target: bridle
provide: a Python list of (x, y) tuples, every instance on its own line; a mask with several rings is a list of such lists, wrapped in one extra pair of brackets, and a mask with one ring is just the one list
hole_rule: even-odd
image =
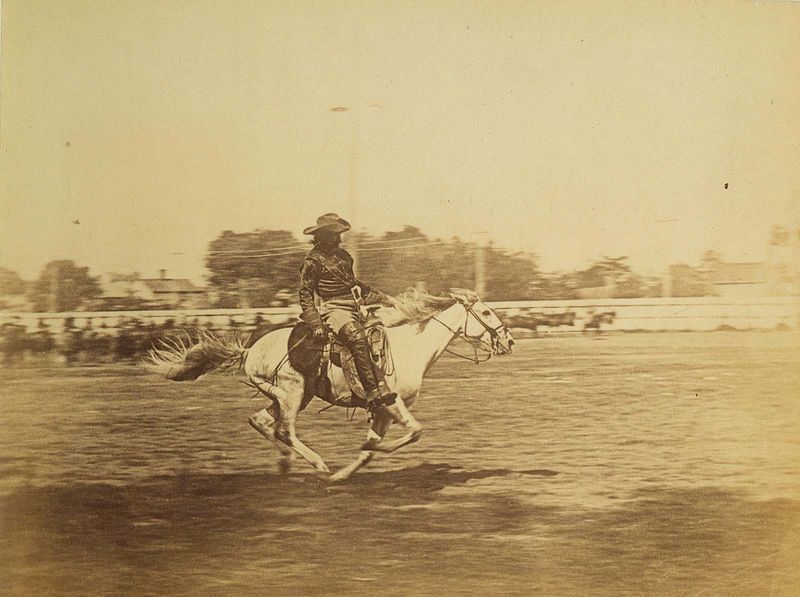
[[(465, 308), (466, 314), (465, 320), (463, 326), (463, 331), (458, 331), (452, 328), (435, 316), (430, 319), (439, 323), (452, 332), (454, 336), (464, 340), (469, 343), (473, 350), (473, 356), (461, 354), (447, 348), (443, 349), (448, 353), (460, 358), (473, 361), (476, 364), (488, 361), (494, 355), (499, 353), (499, 345), (500, 332), (505, 326), (501, 322), (498, 326), (492, 327), (474, 310), (474, 303), (469, 304), (459, 303)], [(470, 316), (472, 316), (490, 336), (490, 344), (483, 339), (484, 332), (477, 336), (468, 335), (466, 332), (469, 322)], [(479, 350), (481, 350), (485, 356), (479, 356)]]

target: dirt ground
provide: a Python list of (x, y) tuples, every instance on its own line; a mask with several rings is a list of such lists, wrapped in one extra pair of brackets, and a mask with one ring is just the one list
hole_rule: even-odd
[[(391, 456), (382, 456), (346, 484), (332, 486), (315, 479), (301, 463), (288, 477), (277, 474), (275, 450), (247, 426), (247, 416), (263, 406), (235, 376), (215, 374), (186, 385), (163, 381), (132, 366), (14, 368), (0, 372), (0, 593), (7, 595), (621, 595), (797, 595), (800, 590), (800, 340), (791, 332), (721, 332), (552, 338), (520, 341), (513, 355), (478, 365), (446, 357), (436, 364), (414, 409), (426, 429), (421, 442)], [(355, 456), (367, 425), (363, 413), (349, 421), (345, 412), (313, 402), (299, 420), (299, 434), (335, 468)]]

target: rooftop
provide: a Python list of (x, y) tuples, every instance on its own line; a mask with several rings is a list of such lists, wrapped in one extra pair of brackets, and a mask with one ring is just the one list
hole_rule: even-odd
[(204, 290), (195, 286), (190, 280), (186, 279), (155, 278), (157, 279), (145, 279), (141, 280), (153, 293), (202, 293)]

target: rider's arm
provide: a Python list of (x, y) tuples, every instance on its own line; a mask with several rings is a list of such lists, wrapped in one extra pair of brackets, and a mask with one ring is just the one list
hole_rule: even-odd
[(305, 322), (313, 326), (322, 326), (323, 324), (320, 314), (316, 307), (314, 299), (316, 286), (320, 275), (319, 264), (312, 260), (304, 260), (301, 270), (299, 294), (299, 299), (301, 310), (301, 314), (300, 318)]
[(358, 282), (362, 289), (362, 296), (365, 296), (364, 305), (379, 304), (386, 306), (393, 306), (394, 302), (392, 298), (376, 288), (373, 288), (361, 282)]
[(345, 259), (349, 267), (349, 272), (355, 284), (360, 287), (363, 300), (365, 305), (380, 304), (387, 306), (394, 306), (393, 299), (377, 289), (370, 286), (359, 280), (353, 269), (354, 261), (351, 255), (345, 249), (340, 249), (340, 256)]

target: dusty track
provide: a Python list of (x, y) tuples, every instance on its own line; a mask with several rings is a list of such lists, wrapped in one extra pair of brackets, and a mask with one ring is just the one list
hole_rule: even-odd
[[(545, 594), (794, 595), (800, 585), (800, 483), (796, 469), (800, 460), (800, 372), (796, 366), (797, 336), (776, 332), (613, 336), (606, 339), (562, 338), (521, 342), (515, 355), (479, 366), (450, 359), (437, 363), (414, 410), (427, 428), (422, 442), (392, 457), (381, 457), (346, 485), (330, 487), (313, 479), (301, 465), (288, 479), (275, 474), (275, 452), (247, 426), (246, 417), (260, 406), (232, 376), (213, 376), (192, 384), (170, 384), (129, 367), (17, 369), (0, 373), (0, 585), (8, 595), (240, 595), (263, 594), (301, 595)], [(365, 430), (363, 415), (349, 422), (342, 410), (317, 414), (314, 403), (300, 418), (300, 434), (335, 467), (353, 456)]]

